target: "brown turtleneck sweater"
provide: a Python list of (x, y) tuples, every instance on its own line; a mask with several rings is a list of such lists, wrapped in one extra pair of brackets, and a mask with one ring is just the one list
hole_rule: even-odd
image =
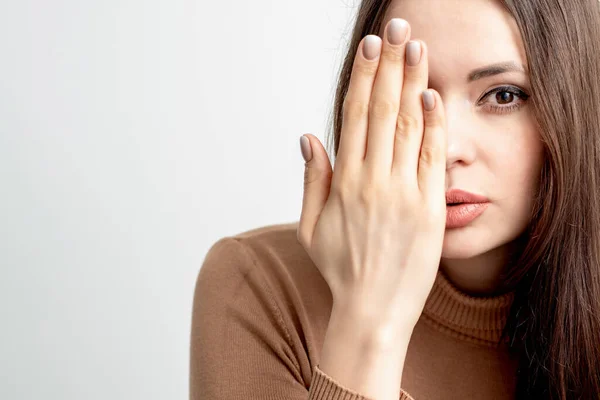
[[(190, 356), (190, 398), (196, 400), (343, 400), (361, 400), (367, 398), (349, 388), (344, 387), (318, 369), (321, 350), (331, 311), (332, 299), (328, 285), (296, 237), (297, 222), (262, 227), (220, 239), (210, 248), (201, 267), (196, 284), (193, 307)], [(513, 398), (517, 360), (509, 355), (505, 344), (499, 341), (514, 295), (509, 293), (494, 297), (472, 297), (457, 289), (440, 270), (410, 341), (403, 371), (400, 400), (475, 399), (497, 400)]]

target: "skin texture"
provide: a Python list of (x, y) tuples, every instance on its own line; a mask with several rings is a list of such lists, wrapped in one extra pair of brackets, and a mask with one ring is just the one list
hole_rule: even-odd
[[(390, 18), (403, 18), (410, 23), (412, 30), (411, 39), (424, 41), (428, 45), (429, 59), (429, 87), (438, 91), (442, 97), (447, 117), (447, 145), (446, 190), (457, 188), (486, 196), (490, 201), (487, 210), (470, 224), (463, 228), (445, 230), (440, 267), (458, 288), (474, 296), (497, 294), (498, 276), (507, 265), (507, 258), (516, 238), (525, 230), (530, 220), (533, 197), (543, 162), (543, 145), (535, 125), (533, 109), (527, 96), (531, 94), (527, 73), (509, 72), (487, 77), (468, 83), (467, 76), (470, 71), (496, 62), (513, 61), (527, 68), (523, 43), (513, 18), (494, 0), (394, 0), (388, 9), (379, 37)], [(502, 86), (513, 86), (526, 94), (524, 98), (505, 92), (493, 93), (485, 97), (488, 92)], [(515, 105), (522, 106), (515, 109), (494, 110), (492, 106), (509, 107)]]

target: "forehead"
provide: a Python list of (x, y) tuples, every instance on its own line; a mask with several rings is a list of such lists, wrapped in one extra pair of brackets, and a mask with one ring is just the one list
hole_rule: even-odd
[(411, 39), (420, 39), (426, 43), (429, 53), (429, 70), (431, 76), (446, 76), (450, 78), (453, 73), (460, 72), (465, 74), (472, 69), (493, 63), (507, 61), (513, 61), (526, 66), (526, 58), (521, 36), (514, 19), (497, 0), (392, 0), (387, 10), (379, 35), (383, 38), (383, 30), (391, 18), (402, 18), (408, 21), (411, 26)]

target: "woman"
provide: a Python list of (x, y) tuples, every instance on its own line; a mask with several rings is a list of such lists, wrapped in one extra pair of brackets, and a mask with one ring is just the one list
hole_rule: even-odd
[[(600, 5), (597, 0), (362, 0), (339, 81), (333, 113), (334, 171), (320, 142), (314, 135), (302, 135), (301, 146), (306, 165), (303, 207), (299, 223), (263, 227), (219, 240), (207, 254), (197, 280), (192, 323), (190, 391), (195, 399), (600, 399), (600, 88)], [(458, 189), (474, 193), (465, 198)]]

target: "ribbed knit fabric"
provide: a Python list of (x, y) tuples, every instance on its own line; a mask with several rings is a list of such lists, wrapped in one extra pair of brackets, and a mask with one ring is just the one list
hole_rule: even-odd
[[(296, 239), (297, 222), (288, 224), (266, 226), (223, 238), (214, 243), (205, 256), (196, 283), (193, 306), (190, 351), (190, 398), (196, 400), (246, 400), (250, 399), (287, 400), (372, 400), (352, 388), (343, 386), (318, 368), (322, 346), (332, 307), (331, 293), (317, 268)], [(493, 297), (473, 297), (457, 289), (440, 270), (410, 341), (402, 375), (400, 400), (469, 399), (513, 399), (517, 359), (508, 353), (506, 345), (499, 340), (513, 300), (513, 292)]]
[(465, 341), (492, 346), (497, 346), (508, 317), (511, 305), (514, 299), (514, 292), (507, 293), (496, 297), (473, 297), (460, 291), (448, 280), (442, 271), (438, 271), (436, 280), (425, 305), (421, 318), (425, 321), (438, 329)]
[[(345, 387), (322, 371), (316, 365), (308, 397), (309, 400), (315, 399), (342, 400), (366, 400), (369, 399), (351, 389)], [(400, 387), (400, 400), (415, 400)]]

